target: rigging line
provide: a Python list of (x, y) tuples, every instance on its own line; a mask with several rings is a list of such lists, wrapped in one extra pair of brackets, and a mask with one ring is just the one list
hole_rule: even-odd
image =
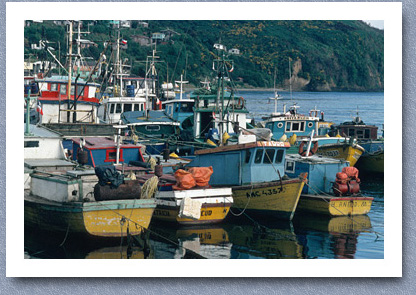
[[(187, 35), (190, 27), (188, 25), (187, 30), (183, 36), (182, 41), (182, 45), (179, 51), (179, 53), (176, 61), (175, 66), (172, 73), (171, 78), (173, 83), (173, 78), (176, 71), (177, 66), (179, 59), (182, 50), (185, 46), (184, 40), (186, 35)], [(186, 49), (185, 50), (186, 52)]]
[(167, 238), (141, 225), (137, 222), (116, 211), (110, 207), (107, 206), (98, 201), (97, 203), (102, 206), (106, 208), (111, 211), (112, 211), (116, 214), (121, 216), (123, 222), (128, 221), (129, 221), (140, 227), (141, 229), (145, 231), (149, 231), (150, 233), (155, 235), (177, 246), (177, 247), (185, 249), (186, 251), (190, 251), (192, 253), (199, 254), (183, 246), (178, 243), (174, 242), (174, 241)]
[(60, 247), (62, 247), (65, 243), (66, 242), (69, 231), (69, 226), (70, 228), (69, 222), (68, 224), (66, 234), (64, 238), (64, 239), (59, 246)]
[(237, 217), (240, 216), (245, 213), (246, 209), (247, 209), (248, 205), (250, 202), (252, 196), (252, 192), (253, 188), (254, 185), (252, 183), (251, 188), (251, 189), (249, 197), (247, 202), (243, 210), (240, 210), (241, 212), (237, 214), (237, 213), (232, 212), (231, 208), (231, 206), (229, 211), (230, 211), (232, 215)]

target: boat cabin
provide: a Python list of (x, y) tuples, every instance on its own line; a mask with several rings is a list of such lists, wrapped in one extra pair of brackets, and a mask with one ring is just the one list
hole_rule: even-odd
[[(217, 106), (217, 94), (199, 95), (195, 93), (191, 95), (191, 99), (195, 99), (194, 116), (194, 120), (193, 124), (194, 128), (194, 138), (205, 138), (210, 129), (215, 129), (220, 130), (219, 126), (220, 112)], [(229, 122), (224, 125), (224, 130), (228, 133), (235, 133), (234, 129), (237, 123), (241, 128), (246, 128), (248, 111), (245, 106), (245, 102), (243, 97), (235, 97), (228, 91), (224, 93), (224, 99), (223, 103), (224, 107), (223, 116), (224, 116), (223, 120)], [(222, 102), (219, 103), (221, 109)]]
[(210, 184), (217, 186), (234, 185), (232, 186), (243, 185), (280, 180), (284, 173), (284, 167), (286, 150), (291, 145), (287, 142), (259, 141), (245, 144), (240, 144), (225, 146), (203, 150), (199, 150), (195, 152), (195, 158), (186, 167), (205, 167), (212, 166), (214, 172), (211, 177)]
[(299, 137), (309, 136), (313, 129), (315, 130), (315, 134), (318, 134), (318, 126), (319, 118), (315, 117), (311, 117), (297, 114), (293, 115), (291, 114), (277, 117), (273, 117), (269, 119), (265, 122), (265, 127), (271, 130), (273, 134), (273, 139), (277, 140), (281, 138), (285, 133), (288, 138), (294, 134), (295, 134)]
[[(72, 78), (71, 89), (68, 89), (68, 76), (52, 76), (54, 77), (44, 79), (43, 81), (38, 83), (39, 85), (40, 94), (38, 100), (41, 106), (43, 114), (40, 119), (41, 124), (42, 123), (82, 122), (98, 123), (97, 110), (100, 101), (96, 95), (100, 84), (92, 83), (88, 83), (81, 79)], [(68, 91), (70, 95), (70, 99), (68, 101)]]
[(101, 119), (106, 122), (113, 123), (118, 123), (121, 118), (121, 114), (125, 112), (140, 111), (144, 111), (146, 108), (146, 98), (122, 97), (111, 97), (103, 101), (103, 105), (99, 108), (98, 114)]
[(181, 123), (187, 118), (193, 115), (193, 110), (195, 102), (193, 99), (174, 99), (176, 100), (171, 100), (163, 102), (162, 103), (166, 115), (174, 120), (179, 122), (180, 123)]
[(336, 174), (342, 171), (343, 168), (349, 166), (349, 162), (331, 158), (317, 156), (303, 157), (297, 154), (286, 154), (285, 174), (291, 178), (299, 177), (301, 173), (308, 173), (308, 185), (303, 186), (302, 194), (309, 194), (313, 195), (325, 193), (332, 194), (332, 186), (336, 179)]
[(338, 126), (338, 131), (340, 135), (345, 136), (357, 138), (357, 140), (362, 141), (377, 140), (377, 135), (378, 127), (373, 125), (367, 125), (365, 124), (357, 117), (355, 121), (351, 122), (346, 122)]
[[(73, 152), (72, 159), (81, 163), (82, 162), (87, 165), (94, 167), (102, 165), (111, 165), (117, 163), (117, 144), (114, 138), (106, 137), (90, 137), (86, 138), (72, 138), (73, 146)], [(119, 163), (129, 164), (132, 161), (137, 161), (144, 162), (141, 149), (145, 148), (141, 145), (137, 145), (120, 143), (119, 150)], [(80, 154), (80, 150), (87, 152), (83, 154)]]

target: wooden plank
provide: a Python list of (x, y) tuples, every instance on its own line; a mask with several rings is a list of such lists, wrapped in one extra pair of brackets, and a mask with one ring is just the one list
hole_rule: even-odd
[(194, 151), (196, 155), (209, 154), (222, 152), (229, 151), (240, 150), (245, 149), (252, 148), (257, 146), (256, 142), (251, 143), (223, 146), (207, 149)]

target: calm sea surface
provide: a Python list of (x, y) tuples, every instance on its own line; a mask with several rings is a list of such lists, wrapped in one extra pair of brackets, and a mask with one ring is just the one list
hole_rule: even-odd
[[(76, 237), (60, 235), (53, 236), (48, 233), (40, 233), (30, 230), (25, 233), (25, 258), (46, 258), (91, 259), (114, 258), (147, 259), (202, 258), (226, 259), (299, 258), (318, 259), (348, 258), (363, 259), (384, 259), (384, 178), (362, 177), (361, 189), (364, 195), (374, 197), (372, 208), (368, 215), (351, 218), (345, 217), (332, 218), (315, 215), (296, 215), (292, 222), (275, 221), (254, 219), (250, 216), (236, 217), (231, 216), (222, 225), (191, 227), (169, 227), (164, 224), (151, 223), (151, 235), (142, 237), (136, 244), (145, 245), (144, 249), (138, 246), (127, 247), (125, 240), (109, 244), (82, 240)], [(292, 102), (289, 93), (280, 92), (285, 99), (278, 102), (278, 111), (282, 110), (284, 104), (291, 105), (296, 101), (300, 113), (306, 114), (315, 107), (325, 113), (325, 120), (337, 123), (352, 120), (356, 115), (358, 106), (359, 115), (365, 123), (377, 125), (381, 130), (384, 122), (384, 93), (340, 93), (294, 92)], [(245, 98), (252, 117), (257, 121), (274, 110), (274, 103), (268, 103), (267, 98), (274, 94), (270, 91), (240, 91), (239, 94)]]

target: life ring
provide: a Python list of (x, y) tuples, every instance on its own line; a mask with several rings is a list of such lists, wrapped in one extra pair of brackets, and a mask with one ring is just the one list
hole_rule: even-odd
[(304, 151), (304, 147), (305, 143), (307, 143), (306, 141), (302, 141), (299, 147), (299, 151), (298, 151), (301, 156), (311, 156), (315, 154), (317, 152), (318, 148), (318, 141), (313, 141), (313, 146), (311, 150), (310, 150), (308, 155), (306, 155), (307, 150), (305, 149)]

